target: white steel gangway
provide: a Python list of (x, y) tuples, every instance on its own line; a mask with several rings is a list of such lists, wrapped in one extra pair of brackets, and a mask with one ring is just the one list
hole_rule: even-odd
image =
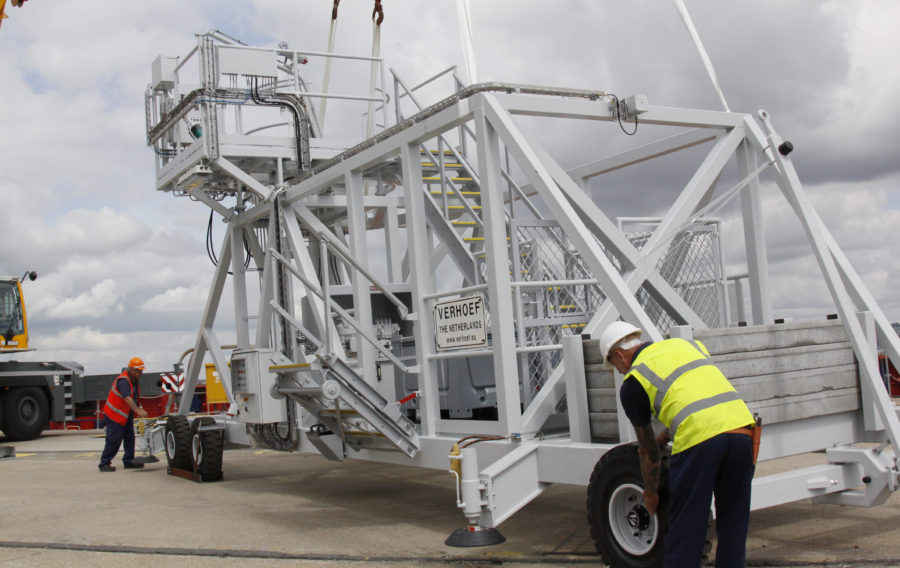
[[(158, 58), (146, 97), (148, 142), (157, 156), (157, 189), (203, 202), (228, 225), (187, 373), (183, 402), (191, 399), (206, 353), (213, 359), (237, 414), (216, 418), (232, 441), (265, 443), (278, 449), (317, 452), (333, 460), (362, 459), (445, 469), (455, 441), (462, 450), (451, 457), (468, 532), (485, 544), (500, 538), (492, 530), (553, 483), (588, 485), (600, 457), (633, 436), (615, 401), (616, 377), (601, 377), (591, 359), (590, 335), (620, 317), (642, 327), (650, 339), (732, 326), (720, 349), (722, 357), (773, 320), (759, 180), (774, 180), (805, 232), (833, 298), (839, 319), (834, 337), (856, 363), (846, 365), (858, 404), (832, 403), (828, 384), (807, 386), (805, 415), (793, 416), (780, 407), (762, 441), (761, 460), (826, 449), (826, 464), (755, 481), (754, 509), (816, 496), (821, 501), (867, 505), (883, 501), (900, 483), (894, 449), (900, 433), (897, 409), (883, 388), (874, 347), (876, 341), (895, 364), (900, 363), (900, 343), (889, 322), (811, 206), (792, 164), (790, 143), (782, 141), (766, 115), (654, 106), (641, 96), (621, 97), (597, 90), (550, 88), (494, 82), (463, 86), (450, 69), (410, 89), (392, 70), (393, 87), (382, 81), (375, 93), (310, 93), (301, 75), (301, 63), (314, 56), (343, 61), (351, 56), (245, 46), (210, 31), (185, 58)], [(694, 172), (676, 192), (670, 207), (643, 232), (624, 232), (585, 188), (593, 178), (633, 171), (682, 156)], [(727, 202), (740, 203), (751, 325), (740, 329), (729, 316), (724, 265), (711, 218)], [(600, 549), (612, 547), (627, 559), (657, 553), (662, 541), (655, 519), (639, 527), (637, 540), (616, 537), (639, 502), (624, 509), (606, 506), (622, 492), (590, 493), (604, 496), (593, 529)], [(530, 123), (577, 123), (611, 143), (605, 154), (577, 167), (565, 168)], [(330, 139), (317, 125), (315, 106), (320, 97), (370, 106), (381, 116), (377, 132), (355, 140)], [(214, 329), (226, 284), (232, 288), (236, 349), (228, 357)], [(805, 357), (795, 357), (790, 368), (759, 371), (773, 386), (804, 373)], [(420, 102), (420, 86), (450, 80), (452, 95), (428, 104)], [(172, 420), (165, 437), (170, 463), (178, 457), (183, 420)], [(636, 127), (651, 133), (630, 146), (619, 143)], [(765, 386), (755, 400), (768, 409)], [(804, 343), (807, 331), (790, 331)], [(383, 67), (379, 58), (362, 59)]]

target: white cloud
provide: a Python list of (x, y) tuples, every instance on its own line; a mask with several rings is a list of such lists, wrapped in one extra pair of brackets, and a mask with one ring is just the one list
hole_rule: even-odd
[[(38, 357), (83, 361), (92, 373), (115, 372), (132, 354), (142, 354), (152, 369), (164, 369), (193, 342), (212, 274), (203, 246), (208, 210), (204, 205), (154, 191), (154, 156), (145, 144), (144, 91), (150, 79), (150, 64), (158, 54), (185, 54), (196, 42), (194, 34), (217, 28), (252, 44), (272, 46), (284, 39), (297, 48), (324, 51), (332, 3), (326, 0), (176, 1), (145, 3), (86, 0), (79, 2), (31, 2), (13, 12), (0, 31), (0, 70), (5, 104), (0, 105), (0, 225), (13, 243), (0, 259), (0, 273), (17, 274), (34, 268), (41, 276), (25, 288), (31, 322)], [(900, 319), (900, 295), (892, 284), (900, 275), (898, 247), (900, 163), (896, 162), (900, 69), (893, 61), (900, 44), (891, 24), (900, 17), (900, 7), (883, 0), (851, 1), (687, 0), (732, 108), (744, 111), (768, 108), (780, 133), (795, 143), (794, 162), (823, 218), (891, 319)], [(481, 81), (514, 81), (649, 95), (651, 104), (717, 108), (717, 101), (683, 26), (669, 3), (570, 0), (564, 4), (524, 0), (493, 0), (472, 5), (476, 52)], [(386, 3), (381, 52), (402, 78), (413, 84), (452, 64), (462, 65), (453, 1), (392, 0)], [(776, 306), (785, 313), (816, 313), (827, 308), (827, 293), (815, 280), (816, 268), (785, 205), (767, 201), (767, 222)], [(561, 123), (537, 127), (561, 162), (572, 165), (595, 158), (622, 141), (620, 134)], [(623, 189), (615, 210), (660, 208), (691, 173), (668, 168), (640, 180), (611, 177)], [(367, 55), (371, 48), (371, 2), (349, 1), (341, 5), (336, 51)], [(368, 67), (336, 66), (332, 89), (358, 92), (368, 89)], [(329, 104), (329, 123), (356, 133), (361, 125), (359, 104)], [(314, 90), (322, 85), (322, 64), (312, 59), (304, 71)], [(229, 342), (230, 299), (226, 290), (218, 333)], [(217, 250), (224, 228), (215, 224)]]
[(205, 303), (209, 287), (198, 284), (190, 287), (178, 286), (156, 295), (146, 300), (140, 307), (141, 311), (152, 312), (184, 312), (186, 311), (196, 313), (198, 306), (202, 307)]
[(111, 279), (107, 278), (91, 288), (88, 292), (80, 294), (73, 298), (66, 298), (56, 305), (48, 310), (47, 315), (51, 318), (92, 319), (99, 318), (114, 313), (123, 311), (124, 307), (122, 303), (116, 282)]
[(107, 351), (117, 349), (126, 344), (126, 334), (120, 333), (105, 333), (86, 326), (76, 326), (68, 329), (54, 336), (39, 339), (40, 349), (64, 351), (74, 351), (74, 346), (88, 346), (98, 351)]

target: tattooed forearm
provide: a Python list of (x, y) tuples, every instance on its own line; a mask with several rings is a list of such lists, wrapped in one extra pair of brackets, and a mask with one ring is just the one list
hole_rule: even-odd
[(635, 428), (638, 440), (639, 448), (639, 453), (641, 460), (641, 471), (645, 490), (656, 493), (659, 487), (661, 454), (657, 442), (652, 426), (648, 425)]

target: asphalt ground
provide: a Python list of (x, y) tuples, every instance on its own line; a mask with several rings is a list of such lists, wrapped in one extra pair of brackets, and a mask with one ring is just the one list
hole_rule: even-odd
[[(586, 527), (585, 487), (554, 485), (498, 528), (507, 540), (502, 545), (480, 548), (452, 548), (442, 543), (464, 520), (456, 508), (453, 480), (447, 472), (359, 461), (337, 464), (315, 456), (249, 448), (225, 451), (223, 481), (197, 483), (166, 474), (165, 460), (140, 470), (122, 470), (120, 458), (115, 473), (98, 473), (97, 465), (103, 445), (102, 431), (80, 432), (50, 431), (35, 441), (8, 443), (0, 436), (0, 447), (14, 445), (17, 456), (0, 459), (0, 477), (3, 487), (3, 513), (0, 517), (0, 566), (146, 566), (249, 567), (464, 566), (551, 567), (569, 565), (601, 565)], [(900, 566), (900, 498), (895, 493), (885, 505), (873, 508), (840, 507), (803, 501), (753, 512), (748, 540), (748, 566)], [(790, 463), (761, 463), (760, 473), (808, 465), (823, 459), (819, 454), (791, 458)]]

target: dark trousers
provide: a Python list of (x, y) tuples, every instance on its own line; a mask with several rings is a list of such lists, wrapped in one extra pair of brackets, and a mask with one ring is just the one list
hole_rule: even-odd
[(124, 441), (124, 448), (123, 463), (128, 464), (132, 463), (134, 460), (135, 438), (133, 422), (130, 418), (124, 427), (108, 419), (106, 421), (106, 435), (105, 446), (101, 457), (100, 466), (110, 464)]
[(740, 568), (745, 566), (746, 540), (748, 530), (751, 484), (755, 468), (752, 462), (752, 437), (742, 434), (722, 434), (672, 456), (669, 471), (671, 500), (668, 531), (665, 544), (665, 567), (670, 568), (688, 568), (701, 566), (712, 496), (715, 496), (717, 537), (716, 566), (720, 568)]

